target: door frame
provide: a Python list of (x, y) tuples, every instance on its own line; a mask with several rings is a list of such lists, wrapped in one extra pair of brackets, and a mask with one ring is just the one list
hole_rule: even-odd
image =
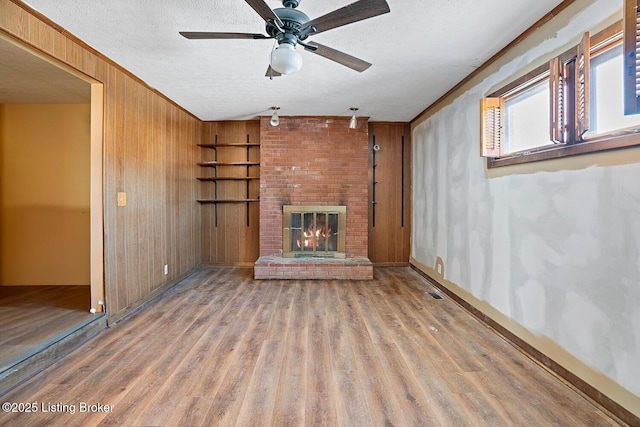
[(101, 82), (54, 58), (25, 42), (0, 30), (0, 39), (13, 44), (18, 47), (74, 76), (90, 85), (90, 152), (90, 278), (91, 300), (89, 310), (93, 313), (105, 312), (104, 255), (104, 236), (103, 175), (104, 156), (103, 151), (104, 129), (104, 84)]

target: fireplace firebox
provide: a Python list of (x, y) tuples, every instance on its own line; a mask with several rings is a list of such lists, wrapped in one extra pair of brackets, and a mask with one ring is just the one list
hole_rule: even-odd
[(283, 206), (283, 256), (291, 258), (345, 258), (346, 206)]

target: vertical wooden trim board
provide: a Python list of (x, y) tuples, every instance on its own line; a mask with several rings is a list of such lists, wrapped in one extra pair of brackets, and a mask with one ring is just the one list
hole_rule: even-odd
[(91, 86), (91, 145), (90, 212), (91, 241), (90, 245), (91, 295), (91, 308), (99, 312), (104, 311), (104, 237), (103, 194), (103, 121), (104, 97), (103, 84), (94, 82)]
[(408, 265), (410, 254), (411, 218), (411, 136), (409, 123), (397, 123), (369, 122), (369, 244), (368, 257), (375, 265)]

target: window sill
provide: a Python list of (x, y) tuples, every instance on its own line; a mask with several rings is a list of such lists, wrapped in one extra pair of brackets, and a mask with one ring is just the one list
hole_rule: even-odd
[(487, 158), (487, 168), (494, 168), (560, 158), (577, 155), (597, 152), (640, 145), (640, 130), (637, 131), (620, 135), (614, 135), (591, 137), (582, 142), (570, 145), (558, 145), (539, 150), (522, 153), (517, 153), (512, 155), (499, 158)]

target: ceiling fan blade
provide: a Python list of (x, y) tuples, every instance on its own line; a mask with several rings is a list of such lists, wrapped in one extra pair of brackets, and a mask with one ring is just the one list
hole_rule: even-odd
[(261, 34), (242, 33), (225, 32), (179, 32), (179, 34), (188, 39), (264, 39), (271, 38)]
[(305, 23), (302, 28), (303, 30), (311, 27), (315, 27), (315, 34), (338, 27), (363, 20), (390, 12), (390, 8), (385, 0), (360, 0), (356, 2)]
[(355, 57), (334, 49), (314, 42), (315, 43), (309, 43), (308, 46), (317, 49), (312, 49), (305, 47), (306, 50), (331, 60), (354, 70), (360, 72), (362, 72), (369, 68), (372, 64)]
[(266, 73), (265, 76), (270, 78), (275, 77), (281, 76), (281, 73), (280, 73), (276, 71), (269, 65)]
[(285, 27), (283, 23), (280, 19), (273, 11), (265, 2), (264, 0), (244, 0), (266, 21), (274, 21), (280, 28)]

